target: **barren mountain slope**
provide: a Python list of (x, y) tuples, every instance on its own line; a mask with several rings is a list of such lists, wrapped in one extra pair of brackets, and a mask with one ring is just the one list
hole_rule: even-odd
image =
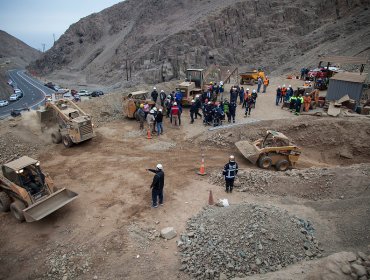
[(349, 55), (366, 54), (366, 49), (370, 45), (369, 0), (310, 1), (302, 0), (295, 1), (289, 0), (277, 1), (227, 0), (200, 1), (192, 0), (173, 1), (167, 0), (149, 0), (139, 1), (127, 0), (103, 11), (89, 16), (72, 25), (50, 50), (30, 67), (45, 74), (63, 75), (72, 79), (79, 73), (83, 75), (77, 78), (79, 82), (111, 84), (121, 81), (126, 74), (126, 58), (135, 80), (139, 80), (139, 74), (146, 82), (153, 83), (179, 77), (184, 69), (190, 66), (205, 67), (211, 64), (264, 66), (269, 70), (290, 70), (294, 65), (283, 65), (292, 60), (299, 67), (308, 62), (315, 64), (319, 54), (340, 54), (344, 52)]
[(7, 78), (6, 74), (6, 70), (10, 69), (19, 68), (23, 68), (31, 62), (39, 57), (40, 52), (34, 49), (18, 39), (7, 33), (1, 30), (0, 31), (0, 94), (0, 99), (7, 98), (12, 92), (10, 87), (6, 84)]

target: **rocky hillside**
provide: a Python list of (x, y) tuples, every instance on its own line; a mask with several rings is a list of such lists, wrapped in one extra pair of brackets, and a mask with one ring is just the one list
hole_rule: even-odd
[(29, 46), (23, 42), (9, 34), (1, 30), (0, 31), (0, 89), (0, 99), (7, 98), (12, 91), (10, 87), (6, 83), (7, 81), (6, 70), (10, 69), (19, 68), (25, 68), (31, 61), (35, 60), (40, 56), (40, 52)]
[(332, 0), (328, 1), (314, 0), (279, 0), (227, 0), (182, 0), (178, 1), (162, 0), (127, 0), (100, 12), (89, 16), (72, 25), (53, 47), (29, 67), (43, 74), (50, 74), (82, 83), (120, 84), (125, 80), (127, 72), (131, 73), (132, 80), (153, 83), (180, 77), (186, 67), (206, 67), (212, 64), (248, 66), (263, 66), (269, 70), (284, 71), (299, 69), (306, 64), (316, 65), (318, 55), (331, 54), (368, 55), (370, 42), (370, 25), (369, 0)]

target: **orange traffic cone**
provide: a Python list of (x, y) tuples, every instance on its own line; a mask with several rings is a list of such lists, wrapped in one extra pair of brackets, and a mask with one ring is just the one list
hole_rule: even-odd
[(212, 192), (210, 189), (209, 195), (209, 199), (208, 204), (210, 205), (214, 205), (214, 201)]
[(196, 173), (199, 175), (202, 175), (203, 176), (207, 174), (205, 171), (204, 156), (202, 153), (202, 158), (201, 162), (200, 171)]
[(152, 139), (151, 133), (149, 128), (147, 131), (147, 139)]

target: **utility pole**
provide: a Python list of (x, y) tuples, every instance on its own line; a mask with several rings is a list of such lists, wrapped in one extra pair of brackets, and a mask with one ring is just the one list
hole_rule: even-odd
[(55, 40), (56, 42), (55, 38), (55, 34), (53, 32), (53, 36), (54, 44), (55, 46)]
[(44, 54), (45, 50), (45, 43), (42, 43), (42, 51)]

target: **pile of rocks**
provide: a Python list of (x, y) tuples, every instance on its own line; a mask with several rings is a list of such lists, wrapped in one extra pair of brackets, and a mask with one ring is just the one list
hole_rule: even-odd
[(42, 143), (33, 143), (25, 142), (24, 139), (19, 138), (19, 137), (11, 132), (0, 135), (0, 151), (1, 149), (0, 158), (0, 165), (13, 159), (15, 159), (25, 155), (32, 157), (37, 157), (39, 150), (45, 145)]
[(314, 230), (310, 222), (291, 216), (287, 212), (272, 206), (262, 206), (251, 204), (242, 204), (223, 208), (209, 207), (188, 221), (187, 232), (182, 234), (177, 242), (181, 253), (181, 269), (197, 279), (214, 279), (236, 277), (242, 277), (253, 274), (279, 270), (286, 266), (304, 259), (308, 260), (321, 257), (321, 250), (318, 242), (313, 235)]
[(87, 254), (83, 248), (77, 248), (74, 250), (68, 250), (63, 248), (63, 249), (53, 251), (48, 257), (45, 263), (46, 267), (48, 267), (48, 271), (43, 275), (44, 279), (56, 279), (60, 280), (75, 279), (80, 275), (90, 272), (92, 264), (90, 258), (89, 254)]
[(370, 279), (370, 255), (366, 256), (363, 252), (358, 252), (356, 256), (356, 254), (351, 252), (347, 256), (347, 263), (345, 264), (341, 267), (341, 272), (344, 274), (349, 275), (353, 278), (351, 279), (356, 279), (365, 280)]

